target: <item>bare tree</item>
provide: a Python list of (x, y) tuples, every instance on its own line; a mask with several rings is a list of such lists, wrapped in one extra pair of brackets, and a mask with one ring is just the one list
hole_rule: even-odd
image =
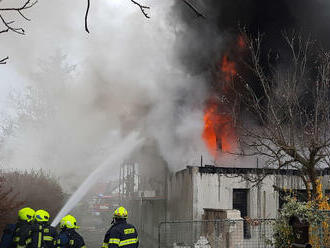
[[(236, 90), (236, 95), (240, 100), (245, 109), (235, 113), (237, 118), (236, 123), (239, 133), (240, 154), (244, 156), (258, 156), (263, 158), (265, 162), (265, 167), (281, 169), (293, 169), (297, 171), (305, 184), (308, 191), (315, 192), (320, 171), (329, 168), (330, 142), (329, 128), (330, 124), (330, 53), (322, 50), (309, 38), (305, 39), (300, 35), (294, 33), (290, 35), (283, 33), (283, 37), (288, 49), (289, 59), (281, 63), (269, 57), (266, 63), (262, 58), (268, 57), (262, 53), (262, 36), (260, 35), (255, 39), (245, 34), (247, 48), (249, 52), (249, 59), (244, 63), (254, 75), (252, 82), (239, 75), (237, 82), (242, 86), (240, 91)], [(255, 180), (261, 180), (267, 175), (259, 176)], [(251, 125), (251, 115), (255, 123)]]
[[(135, 0), (130, 0), (130, 2), (139, 7), (141, 12), (144, 16), (145, 18), (149, 19), (150, 17), (148, 13), (146, 12), (151, 8)], [(193, 5), (190, 1), (186, 0), (182, 0), (184, 4), (190, 8), (195, 13), (198, 18), (200, 17), (205, 19), (206, 18), (198, 9), (198, 8)], [(85, 15), (85, 30), (88, 34), (90, 32), (88, 26), (88, 17), (90, 6), (90, 0), (87, 0), (87, 5)]]
[[(15, 21), (11, 20), (9, 20), (5, 17), (6, 13), (16, 13), (20, 15), (24, 20), (29, 21), (31, 20), (25, 16), (24, 11), (28, 9), (29, 9), (34, 6), (37, 2), (37, 0), (35, 1), (27, 0), (20, 6), (14, 7), (0, 8), (0, 23), (1, 21), (3, 27), (0, 30), (0, 34), (2, 33), (13, 32), (18, 34), (23, 35), (25, 34), (25, 30), (21, 27), (14, 26)], [(9, 58), (8, 55), (7, 57), (1, 58), (0, 59), (0, 64), (6, 64)], [(0, 0), (0, 4), (2, 1)]]
[[(139, 7), (142, 13), (145, 17), (145, 18), (149, 19), (150, 17), (146, 11), (147, 9), (151, 9), (150, 8), (149, 6), (146, 6), (134, 0), (130, 0), (131, 2)], [(90, 6), (90, 0), (87, 0), (87, 6), (85, 14), (85, 30), (88, 34), (90, 32), (88, 26), (88, 17)]]

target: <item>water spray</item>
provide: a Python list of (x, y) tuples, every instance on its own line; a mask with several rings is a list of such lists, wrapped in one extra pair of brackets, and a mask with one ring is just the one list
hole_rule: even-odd
[(137, 148), (142, 142), (142, 139), (138, 137), (138, 132), (134, 132), (130, 134), (123, 140), (111, 151), (111, 155), (101, 164), (97, 168), (97, 169), (90, 174), (80, 186), (77, 190), (70, 198), (63, 207), (52, 222), (51, 226), (55, 227), (65, 215), (67, 215), (77, 204), (86, 194), (91, 187), (95, 184), (100, 177), (104, 176), (104, 172), (117, 165), (121, 163), (124, 159), (128, 157), (133, 150)]

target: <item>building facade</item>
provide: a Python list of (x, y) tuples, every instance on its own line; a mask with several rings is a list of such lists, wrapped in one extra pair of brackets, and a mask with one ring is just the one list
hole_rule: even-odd
[[(303, 198), (306, 193), (305, 185), (295, 170), (256, 169), (246, 168), (233, 168), (209, 166), (199, 167), (187, 166), (187, 168), (169, 176), (167, 187), (167, 220), (202, 220), (205, 213), (205, 209), (219, 209), (223, 210), (230, 209), (235, 209), (240, 210), (242, 217), (259, 218), (267, 219), (272, 218), (276, 218), (278, 210), (283, 202), (284, 193), (289, 189), (293, 190)], [(322, 179), (322, 183), (326, 193), (328, 193), (330, 188), (328, 171), (324, 171), (324, 175)], [(258, 179), (263, 177), (266, 173), (268, 175), (259, 184), (255, 183)]]

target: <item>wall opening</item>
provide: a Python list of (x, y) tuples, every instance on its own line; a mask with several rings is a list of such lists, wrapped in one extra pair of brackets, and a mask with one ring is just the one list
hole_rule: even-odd
[[(241, 217), (243, 218), (248, 216), (248, 201), (249, 189), (233, 189), (233, 209), (236, 209), (240, 211), (241, 213)], [(251, 238), (251, 235), (248, 223), (244, 219), (244, 227), (243, 225), (244, 231), (244, 238), (247, 239)]]

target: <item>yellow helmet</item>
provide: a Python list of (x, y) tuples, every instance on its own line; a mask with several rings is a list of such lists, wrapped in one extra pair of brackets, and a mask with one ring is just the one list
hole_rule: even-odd
[(114, 212), (113, 217), (116, 218), (127, 218), (128, 214), (127, 210), (123, 207), (121, 206), (117, 208)]
[(71, 215), (65, 215), (67, 216), (63, 217), (60, 223), (60, 228), (64, 228), (64, 227), (72, 229), (75, 228), (79, 228), (79, 226), (77, 226), (77, 222), (75, 217)]
[(50, 217), (49, 213), (47, 211), (43, 210), (37, 210), (35, 213), (35, 220), (39, 222), (48, 222)]
[(35, 212), (32, 208), (26, 207), (24, 208), (19, 210), (18, 212), (18, 216), (20, 220), (25, 220), (23, 221), (31, 222), (34, 218)]

